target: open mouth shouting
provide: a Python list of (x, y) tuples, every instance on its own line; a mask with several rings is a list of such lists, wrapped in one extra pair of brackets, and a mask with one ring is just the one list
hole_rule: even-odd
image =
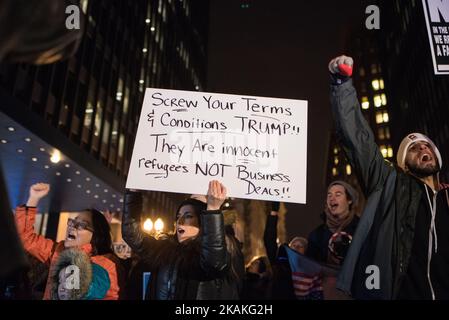
[(177, 230), (178, 234), (182, 236), (185, 232), (185, 229), (182, 227), (178, 227)]
[(337, 203), (330, 203), (329, 205), (329, 209), (331, 212), (331, 213), (335, 214), (339, 206), (339, 204)]
[(431, 162), (433, 159), (432, 155), (428, 153), (423, 153), (420, 157), (420, 161), (423, 163)]

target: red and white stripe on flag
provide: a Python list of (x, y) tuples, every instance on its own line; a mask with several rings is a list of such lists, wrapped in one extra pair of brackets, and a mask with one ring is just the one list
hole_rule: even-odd
[(317, 291), (323, 291), (322, 283), (322, 279), (321, 275), (317, 274), (313, 275), (308, 274), (299, 272), (292, 272), (292, 278), (295, 295), (299, 297), (304, 297), (309, 295)]

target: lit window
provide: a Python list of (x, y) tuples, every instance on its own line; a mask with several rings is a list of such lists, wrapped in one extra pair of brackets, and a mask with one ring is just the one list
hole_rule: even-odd
[(339, 161), (338, 157), (334, 157), (334, 164), (337, 165), (338, 165)]
[(379, 85), (380, 89), (384, 89), (384, 80), (382, 79), (379, 80)]
[(379, 80), (376, 79), (372, 81), (372, 86), (375, 91), (379, 90), (380, 88), (380, 84)]
[(385, 94), (382, 94), (381, 97), (381, 103), (383, 106), (387, 105), (387, 99)]
[(117, 101), (121, 101), (122, 100), (123, 90), (123, 82), (122, 78), (119, 78), (118, 83), (117, 91), (116, 95), (116, 99)]
[(334, 167), (332, 170), (332, 172), (333, 176), (337, 176), (338, 173), (337, 168)]
[(123, 133), (120, 134), (119, 143), (119, 148), (118, 155), (119, 157), (123, 157), (124, 150), (124, 146), (125, 138)]
[(375, 95), (374, 98), (374, 106), (376, 107), (380, 107), (382, 104), (382, 100), (380, 95)]
[(391, 146), (389, 146), (388, 149), (388, 157), (391, 158), (393, 157), (393, 150)]
[(376, 123), (378, 124), (383, 123), (383, 117), (382, 112), (377, 112), (376, 115)]
[(362, 109), (366, 110), (369, 109), (369, 102), (368, 97), (362, 97), (362, 105), (361, 103)]
[(390, 132), (389, 127), (385, 127), (385, 135), (386, 139), (390, 139)]
[(333, 149), (334, 154), (338, 154), (338, 148), (336, 147), (334, 147), (334, 151)]
[(80, 3), (81, 8), (85, 15), (87, 12), (88, 4), (88, 0), (81, 0)]
[(348, 163), (346, 166), (346, 173), (347, 175), (351, 175), (352, 173), (352, 169), (350, 165)]
[(385, 158), (387, 158), (388, 154), (388, 150), (386, 146), (385, 145), (381, 145), (380, 148), (382, 155)]
[(376, 113), (376, 122), (377, 124), (384, 123), (388, 123), (389, 121), (389, 116), (387, 111), (380, 111)]

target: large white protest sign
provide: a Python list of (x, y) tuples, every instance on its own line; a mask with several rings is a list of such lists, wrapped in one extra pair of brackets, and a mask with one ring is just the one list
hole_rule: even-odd
[(228, 196), (232, 197), (302, 203), (306, 203), (307, 116), (307, 101), (198, 92), (157, 89), (146, 90), (126, 186), (131, 189), (151, 190), (192, 194), (206, 194), (209, 181), (215, 179), (223, 183), (228, 188)]
[(423, 6), (432, 56), (434, 68), (434, 73), (438, 75), (449, 74), (449, 0), (423, 0)]

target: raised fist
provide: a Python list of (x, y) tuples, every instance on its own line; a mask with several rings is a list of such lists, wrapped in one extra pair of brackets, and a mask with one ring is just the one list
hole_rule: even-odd
[(50, 185), (45, 183), (39, 183), (32, 185), (30, 188), (29, 194), (29, 198), (27, 202), (27, 206), (37, 206), (39, 200), (46, 196), (49, 193), (50, 189)]
[(332, 74), (339, 74), (343, 76), (348, 77), (352, 76), (353, 66), (354, 62), (352, 58), (352, 57), (351, 57), (343, 55), (340, 56), (335, 58), (331, 60), (328, 66), (329, 70)]

